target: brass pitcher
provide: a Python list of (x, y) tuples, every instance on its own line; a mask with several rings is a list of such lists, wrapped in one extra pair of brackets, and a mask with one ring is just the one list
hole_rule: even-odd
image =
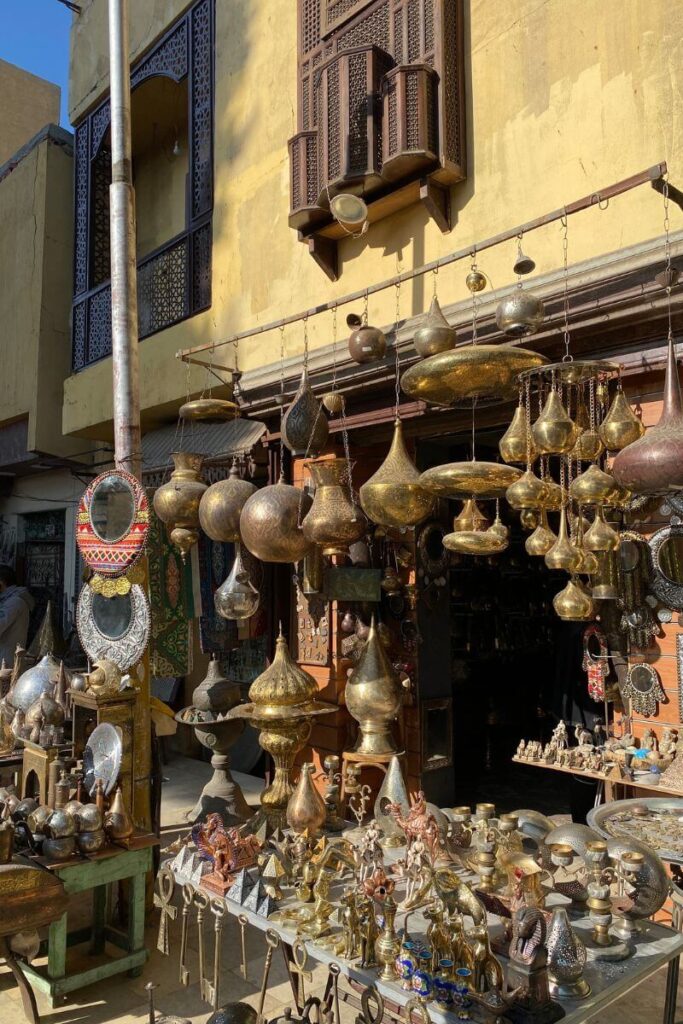
[(543, 454), (561, 454), (571, 451), (577, 438), (577, 427), (564, 408), (560, 395), (556, 390), (552, 388), (547, 397), (540, 415), (532, 427), (532, 436), (537, 450)]
[(287, 822), (293, 831), (299, 834), (304, 834), (309, 838), (315, 837), (322, 827), (326, 819), (326, 809), (324, 801), (318, 792), (313, 781), (314, 765), (310, 763), (303, 763), (297, 784), (287, 804), (286, 816)]
[(349, 545), (360, 539), (365, 533), (367, 522), (361, 511), (352, 501), (347, 460), (341, 458), (323, 458), (308, 463), (316, 487), (312, 506), (302, 522), (303, 535), (310, 543), (318, 545), (325, 556), (342, 558), (349, 555)]

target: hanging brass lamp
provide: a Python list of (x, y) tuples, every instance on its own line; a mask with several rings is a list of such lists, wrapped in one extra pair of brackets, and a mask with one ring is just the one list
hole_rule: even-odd
[(419, 471), (408, 454), (403, 435), (402, 421), (397, 417), (395, 421), (393, 439), (388, 453), (383, 463), (371, 478), (361, 486), (359, 494), (362, 509), (371, 521), (385, 527), (407, 528), (416, 525), (430, 513), (434, 504), (434, 498), (421, 485)]
[(532, 293), (524, 288), (521, 283), (516, 288), (501, 300), (496, 310), (495, 317), (498, 328), (509, 337), (518, 338), (526, 337), (537, 332), (542, 324), (544, 317), (544, 303)]
[(486, 532), (488, 535), (496, 537), (505, 542), (506, 546), (509, 544), (509, 528), (504, 524), (500, 518), (499, 508), (497, 506), (496, 511), (496, 516), (493, 523)]
[(453, 350), (438, 353), (413, 365), (401, 377), (401, 389), (413, 399), (425, 401), (438, 406), (449, 407), (462, 403), (470, 404), (473, 399), (492, 401), (505, 400), (513, 397), (517, 392), (517, 377), (521, 372), (548, 363), (547, 357), (523, 348), (507, 344), (477, 344), (463, 346)]
[(430, 308), (420, 327), (416, 330), (413, 341), (416, 350), (422, 359), (454, 348), (457, 338), (456, 330), (448, 324), (435, 294), (432, 300)]
[(576, 577), (572, 577), (564, 588), (553, 599), (553, 607), (560, 618), (566, 621), (584, 621), (592, 619), (595, 613), (594, 603), (591, 596)]
[(489, 524), (486, 517), (473, 498), (466, 499), (460, 512), (455, 518), (453, 522), (453, 532), (479, 531), (487, 528)]
[(519, 510), (526, 509), (539, 509), (543, 507), (547, 491), (545, 482), (540, 480), (529, 467), (517, 481), (508, 488), (505, 495), (506, 499), (512, 508)]
[(669, 337), (662, 413), (657, 424), (649, 428), (643, 436), (619, 452), (614, 461), (612, 468), (615, 478), (619, 484), (635, 493), (657, 494), (683, 489), (683, 405), (673, 338), (670, 333)]
[(509, 541), (507, 536), (503, 537), (499, 532), (492, 532), (490, 528), (485, 530), (456, 532), (445, 535), (442, 540), (443, 546), (448, 550), (463, 554), (471, 555), (488, 556), (502, 552), (507, 548)]
[(546, 494), (544, 500), (544, 508), (550, 511), (559, 511), (563, 505), (564, 495), (561, 486), (554, 481), (545, 477), (543, 481), (546, 487)]
[(241, 478), (236, 464), (233, 462), (228, 478), (217, 482), (208, 487), (202, 496), (199, 506), (199, 522), (202, 529), (210, 539), (219, 542), (235, 543), (240, 540), (239, 525), (241, 512), (246, 500), (258, 490), (255, 485)]
[(299, 387), (283, 419), (282, 426), (283, 444), (296, 456), (316, 456), (321, 452), (327, 441), (329, 429), (327, 419), (310, 385), (307, 368), (304, 366)]
[(617, 489), (615, 478), (610, 474), (600, 469), (597, 464), (592, 464), (587, 470), (575, 478), (570, 485), (569, 490), (571, 498), (581, 505), (599, 505), (607, 503)]
[(620, 543), (620, 538), (618, 533), (605, 521), (604, 514), (602, 507), (598, 505), (596, 512), (594, 521), (586, 532), (584, 539), (585, 546), (589, 551), (600, 552), (616, 551), (619, 547)]
[(521, 471), (511, 466), (495, 463), (471, 460), (464, 462), (451, 463), (433, 467), (422, 473), (419, 480), (425, 490), (437, 497), (463, 499), (469, 496), (482, 499), (490, 499), (503, 497), (507, 489), (521, 477)]
[(571, 451), (571, 456), (578, 461), (593, 461), (597, 459), (604, 449), (604, 445), (597, 431), (591, 427), (589, 415), (583, 396), (580, 395), (575, 419), (578, 435), (575, 444)]
[(571, 542), (567, 529), (567, 521), (564, 507), (560, 512), (559, 530), (556, 542), (549, 550), (545, 556), (545, 565), (552, 570), (561, 570), (572, 572), (576, 570), (580, 562), (580, 554), (577, 549)]
[(574, 446), (577, 436), (577, 427), (564, 408), (559, 392), (553, 388), (549, 393), (546, 399), (542, 410), (532, 427), (532, 435), (535, 447), (541, 454), (561, 454), (569, 452)]
[(174, 469), (168, 481), (159, 487), (154, 494), (153, 505), (158, 518), (168, 526), (171, 543), (180, 551), (183, 561), (193, 545), (198, 542), (199, 514), (200, 501), (207, 488), (200, 475), (204, 457), (198, 453), (182, 452), (172, 453)]
[(230, 421), (240, 417), (240, 408), (234, 401), (209, 397), (197, 399), (184, 403), (179, 410), (179, 418), (189, 421), (198, 421), (221, 422)]
[[(538, 455), (532, 437), (528, 435), (525, 407), (521, 404), (516, 408), (512, 419), (506, 431), (499, 441), (499, 452), (505, 463), (527, 463), (527, 456), (533, 461)], [(529, 447), (526, 445), (529, 440)]]
[(362, 317), (352, 313), (347, 316), (347, 325), (353, 329), (349, 337), (348, 347), (350, 358), (358, 364), (363, 364), (376, 362), (385, 357), (387, 344), (384, 332), (377, 328), (367, 323), (367, 313)]
[(302, 523), (303, 536), (312, 544), (319, 545), (324, 556), (344, 558), (349, 552), (349, 545), (360, 539), (366, 531), (367, 522), (363, 513), (350, 499), (349, 467), (345, 458), (323, 458), (308, 463), (316, 488), (312, 504)]
[(346, 708), (359, 725), (359, 736), (354, 748), (356, 752), (374, 755), (399, 752), (392, 731), (392, 726), (400, 712), (402, 701), (402, 688), (400, 680), (391, 663), (380, 639), (373, 614), (367, 640), (357, 665), (350, 676), (345, 689)]
[(549, 526), (546, 509), (542, 508), (540, 515), (540, 522), (529, 536), (526, 538), (525, 545), (526, 552), (533, 557), (543, 557), (550, 551), (557, 541), (557, 537)]
[(520, 523), (525, 530), (534, 530), (539, 524), (541, 520), (541, 514), (538, 509), (530, 508), (524, 508), (520, 510)]
[(240, 519), (240, 531), (244, 545), (256, 557), (265, 562), (294, 563), (302, 559), (311, 545), (304, 535), (299, 522), (308, 512), (312, 503), (310, 496), (299, 489), (285, 483), (283, 474), (278, 483), (261, 488), (248, 498), (243, 507)]
[(611, 405), (599, 429), (600, 437), (606, 448), (611, 451), (619, 451), (641, 438), (645, 431), (645, 427), (641, 420), (634, 413), (621, 386), (619, 386)]

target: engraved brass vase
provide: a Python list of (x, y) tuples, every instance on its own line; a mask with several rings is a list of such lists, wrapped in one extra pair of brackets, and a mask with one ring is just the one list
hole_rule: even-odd
[(203, 461), (203, 455), (189, 452), (177, 452), (172, 454), (174, 469), (169, 480), (155, 491), (153, 502), (154, 510), (161, 521), (169, 527), (171, 541), (179, 550), (183, 558), (198, 539), (200, 501), (207, 488), (200, 475)]
[(349, 552), (349, 545), (360, 539), (366, 531), (367, 522), (362, 512), (351, 500), (347, 460), (340, 458), (322, 459), (307, 463), (316, 485), (312, 506), (302, 522), (303, 534), (307, 541), (320, 547), (324, 556), (346, 557)]
[(396, 418), (393, 439), (385, 460), (373, 476), (361, 487), (359, 492), (362, 509), (371, 521), (382, 526), (402, 528), (416, 525), (430, 513), (435, 500), (420, 483), (420, 473), (408, 454), (403, 435), (402, 421)]
[(233, 465), (227, 479), (219, 481), (208, 487), (201, 499), (199, 507), (199, 521), (202, 529), (213, 541), (233, 543), (240, 540), (239, 526), (242, 509), (247, 500), (257, 489), (255, 485), (241, 478), (237, 466)]
[(308, 512), (312, 503), (310, 496), (285, 482), (282, 476), (278, 483), (261, 488), (248, 498), (243, 507), (240, 519), (240, 530), (244, 544), (254, 556), (265, 562), (293, 563), (301, 561), (311, 544), (305, 537), (299, 523)]
[(455, 345), (457, 336), (455, 328), (449, 325), (441, 309), (438, 299), (434, 295), (429, 311), (420, 327), (416, 330), (413, 341), (418, 354), (423, 358), (445, 351), (453, 349)]
[(327, 813), (324, 801), (315, 786), (313, 776), (315, 768), (312, 763), (303, 763), (298, 781), (287, 804), (286, 817), (287, 823), (292, 830), (299, 834), (304, 834), (309, 838), (315, 837), (325, 823)]
[(583, 972), (587, 959), (587, 953), (584, 944), (571, 927), (567, 912), (564, 908), (555, 908), (546, 940), (548, 956), (548, 970), (551, 995), (556, 997), (575, 998), (584, 998), (590, 994), (591, 987), (583, 976)]
[(396, 753), (398, 749), (392, 733), (392, 724), (399, 717), (402, 701), (402, 692), (400, 680), (391, 663), (380, 640), (373, 616), (366, 644), (362, 651), (359, 661), (348, 680), (345, 691), (346, 708), (359, 725), (359, 735), (354, 749), (358, 752), (372, 755), (379, 754)]

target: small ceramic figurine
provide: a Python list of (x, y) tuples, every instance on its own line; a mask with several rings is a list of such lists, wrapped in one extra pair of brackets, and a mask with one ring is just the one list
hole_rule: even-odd
[(674, 756), (678, 739), (678, 730), (670, 727), (666, 727), (663, 732), (662, 740), (659, 745), (659, 752), (663, 758), (671, 758)]
[(651, 728), (647, 728), (643, 734), (641, 741), (641, 749), (643, 749), (652, 752), (656, 752), (658, 749), (658, 743), (657, 736)]
[(526, 744), (524, 739), (521, 739), (516, 752), (516, 757), (521, 759), (524, 757), (525, 749)]
[(593, 734), (581, 724), (575, 726), (574, 735), (579, 747), (586, 746), (593, 746)]
[(558, 750), (565, 749), (568, 745), (568, 737), (567, 728), (565, 723), (562, 719), (554, 729), (552, 735), (552, 740), (557, 746)]

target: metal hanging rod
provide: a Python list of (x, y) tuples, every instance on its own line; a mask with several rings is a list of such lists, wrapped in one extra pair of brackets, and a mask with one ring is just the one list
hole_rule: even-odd
[[(232, 335), (227, 338), (178, 351), (175, 357), (187, 363), (203, 364), (193, 358), (196, 354), (208, 351), (299, 322), (349, 303), (362, 300), (369, 296), (469, 257), (475, 257), (480, 252), (596, 205), (600, 207), (614, 197), (644, 184), (651, 184), (658, 192), (664, 192), (667, 163), (662, 161), (637, 174), (594, 192), (560, 208), (415, 268), (401, 273), (383, 281), (297, 313)], [(683, 208), (683, 193), (669, 184), (669, 196)]]

